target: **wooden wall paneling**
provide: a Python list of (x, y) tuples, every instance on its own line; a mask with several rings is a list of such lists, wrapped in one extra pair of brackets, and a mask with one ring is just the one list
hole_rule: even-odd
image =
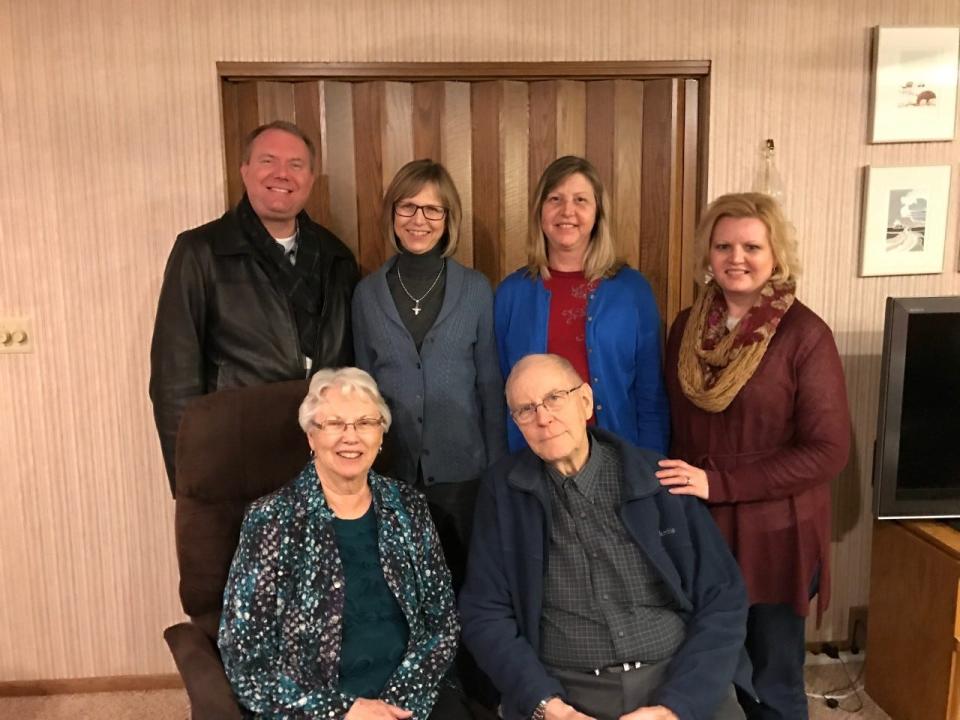
[(528, 182), (531, 192), (535, 189), (544, 170), (557, 156), (557, 82), (551, 81), (529, 82), (529, 136)]
[(643, 82), (629, 80), (615, 80), (614, 85), (613, 107), (614, 123), (613, 135), (614, 151), (614, 180), (611, 188), (613, 208), (613, 236), (619, 253), (632, 267), (639, 268), (640, 258), (641, 189), (642, 185), (641, 169), (643, 148)]
[(502, 90), (501, 129), (500, 147), (503, 196), (502, 204), (503, 226), (501, 237), (503, 241), (503, 263), (499, 279), (526, 263), (526, 253), (525, 248), (528, 229), (528, 170), (529, 148), (528, 141), (529, 123), (528, 88), (526, 82), (504, 81)]
[(330, 217), (328, 177), (322, 172), (323, 164), (323, 114), (322, 83), (315, 81), (292, 83), (295, 111), (295, 122), (314, 143), (317, 155), (314, 167), (316, 177), (314, 186), (305, 206), (307, 213), (316, 221), (329, 227)]
[[(382, 134), (382, 191), (386, 189), (398, 170), (404, 165), (414, 159), (413, 100), (413, 90), (411, 82), (385, 82), (384, 87), (384, 108)], [(387, 245), (385, 252), (389, 255), (391, 251)], [(375, 207), (380, 207), (379, 199)], [(360, 212), (366, 212), (362, 206)]]
[(385, 96), (384, 83), (379, 81), (353, 84), (353, 111), (358, 243), (358, 259), (362, 274), (367, 274), (377, 269), (386, 259), (385, 240), (382, 236), (377, 215), (370, 209), (379, 207), (382, 200), (383, 184), (383, 132)]
[(688, 79), (683, 81), (683, 93), (684, 99), (682, 149), (682, 214), (679, 247), (679, 264), (669, 277), (677, 279), (677, 292), (671, 294), (671, 300), (676, 299), (675, 305), (668, 303), (667, 314), (664, 319), (669, 327), (677, 313), (693, 303), (696, 278), (695, 265), (698, 259), (695, 238), (696, 225), (699, 218), (700, 204), (698, 194), (700, 177), (698, 149), (701, 143), (700, 130), (701, 125), (700, 110), (700, 83), (696, 80)]
[(263, 124), (278, 120), (283, 120), (296, 123), (296, 109), (294, 97), (294, 84), (286, 82), (258, 81), (257, 85), (259, 124)]
[(500, 115), (502, 102), (502, 84), (496, 81), (475, 82), (471, 85), (472, 149), (472, 186), (484, 190), (473, 194), (473, 221), (474, 267), (485, 274), (494, 286), (503, 276), (504, 268), (501, 227), (501, 215), (502, 175), (500, 165), (499, 138)]
[(321, 83), (322, 113), (323, 125), (321, 135), (321, 170), (329, 196), (329, 207), (328, 226), (353, 252), (355, 256), (360, 257), (358, 224), (356, 158), (353, 112), (353, 90), (349, 83), (326, 80)]
[(413, 159), (429, 158), (437, 162), (442, 162), (443, 148), (443, 124), (446, 92), (445, 83), (439, 81), (413, 82)]
[(473, 211), (474, 195), (471, 133), (471, 88), (469, 83), (461, 82), (446, 82), (442, 85), (444, 90), (443, 111), (440, 124), (441, 128), (441, 150), (438, 155), (456, 184), (461, 201), (462, 213), (459, 244), (454, 256), (456, 260), (467, 267), (474, 267)]
[(612, 200), (615, 173), (614, 168), (614, 146), (615, 122), (614, 118), (615, 86), (613, 80), (594, 80), (586, 83), (586, 127), (585, 131), (586, 137), (585, 157), (595, 166), (602, 182)]
[(586, 149), (586, 83), (581, 81), (565, 80), (556, 81), (557, 89), (557, 156), (571, 155), (584, 156)]
[(643, 139), (641, 172), (643, 180), (641, 196), (640, 268), (651, 284), (662, 318), (665, 314), (668, 283), (668, 250), (675, 229), (673, 217), (676, 200), (674, 195), (675, 177), (674, 163), (677, 154), (676, 105), (677, 88), (674, 79), (645, 81), (643, 92)]

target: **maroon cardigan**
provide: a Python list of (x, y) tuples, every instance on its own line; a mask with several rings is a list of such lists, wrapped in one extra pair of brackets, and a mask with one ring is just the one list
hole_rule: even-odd
[(709, 413), (693, 405), (683, 394), (677, 376), (679, 347), (690, 309), (683, 311), (672, 326), (667, 346), (665, 368), (672, 423), (672, 455), (706, 471), (709, 483), (709, 504), (712, 515), (736, 557), (745, 578), (751, 603), (787, 603), (802, 617), (809, 613), (808, 591), (815, 572), (820, 567), (818, 618), (828, 606), (830, 595), (829, 555), (831, 504), (830, 483), (847, 463), (851, 431), (844, 378), (839, 355), (829, 327), (803, 304), (796, 300), (781, 322), (757, 370), (723, 413)]

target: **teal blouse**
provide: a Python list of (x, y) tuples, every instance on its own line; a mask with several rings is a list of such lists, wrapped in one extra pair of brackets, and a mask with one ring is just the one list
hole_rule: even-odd
[(333, 523), (337, 545), (345, 575), (345, 607), (343, 619), (340, 671), (340, 689), (359, 697), (376, 698), (403, 657), (408, 640), (409, 630), (401, 609), (386, 583), (378, 553), (376, 516), (372, 506), (361, 518), (350, 520), (334, 518)]

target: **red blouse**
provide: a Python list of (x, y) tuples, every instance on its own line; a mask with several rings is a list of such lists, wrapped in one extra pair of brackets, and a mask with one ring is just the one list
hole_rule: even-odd
[[(591, 376), (589, 368), (585, 338), (587, 309), (590, 294), (598, 284), (587, 282), (582, 271), (568, 272), (550, 269), (550, 279), (544, 281), (544, 285), (551, 294), (548, 326), (547, 331), (547, 352), (561, 356), (568, 360), (581, 377), (588, 382)], [(588, 420), (591, 425), (595, 423), (595, 415)]]

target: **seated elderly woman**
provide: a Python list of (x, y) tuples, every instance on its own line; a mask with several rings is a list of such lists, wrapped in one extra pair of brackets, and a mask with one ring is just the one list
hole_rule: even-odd
[(299, 421), (307, 436), (312, 458), (299, 475), (283, 488), (252, 503), (247, 510), (225, 590), (219, 645), (227, 675), (242, 707), (253, 716), (275, 718), (414, 719), (467, 717), (459, 694), (443, 679), (457, 651), (459, 629), (450, 575), (424, 497), (410, 487), (370, 471), (392, 416), (373, 379), (359, 368), (323, 369), (314, 376), (299, 410)]

